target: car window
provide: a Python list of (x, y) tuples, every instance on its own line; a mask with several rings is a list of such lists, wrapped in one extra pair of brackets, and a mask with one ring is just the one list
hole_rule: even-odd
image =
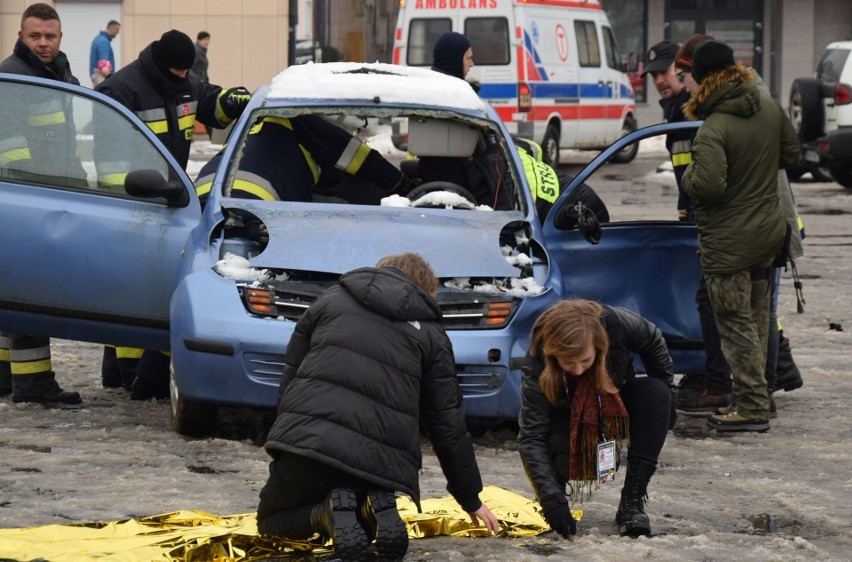
[(829, 49), (824, 53), (817, 67), (817, 78), (824, 82), (840, 82), (840, 76), (851, 51), (844, 49)]
[(442, 34), (452, 30), (452, 21), (447, 18), (429, 18), (427, 19), (414, 19), (410, 21), (406, 61), (407, 66), (431, 66), (433, 46)]
[(601, 63), (599, 43), (596, 28), (594, 21), (581, 21), (579, 20), (574, 23), (575, 32), (577, 43), (579, 62), (581, 67), (600, 67)]
[(124, 189), (124, 177), (131, 170), (154, 169), (170, 180), (170, 168), (166, 160), (132, 122), (116, 110), (92, 98), (48, 87), (3, 81), (0, 85), (0, 105), (4, 111), (4, 117), (0, 122), (0, 180), (35, 185), (42, 187), (80, 191), (129, 198)]
[(508, 21), (505, 17), (498, 18), (466, 18), (465, 23), (465, 30), (464, 34), (469, 40), (472, 47), (475, 65), (506, 65), (510, 63), (509, 39)]
[(604, 43), (607, 65), (611, 68), (618, 70), (622, 70), (622, 66), (620, 61), (620, 57), (615, 38), (612, 31), (609, 27), (603, 27), (604, 37)]

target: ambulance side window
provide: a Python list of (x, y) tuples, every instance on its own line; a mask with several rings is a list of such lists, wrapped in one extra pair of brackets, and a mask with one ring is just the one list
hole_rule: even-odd
[(475, 65), (509, 65), (510, 59), (508, 23), (506, 17), (499, 18), (466, 18), (465, 23), (465, 29), (464, 34), (470, 42), (472, 47)]
[(577, 48), (580, 66), (583, 67), (601, 67), (600, 51), (597, 33), (596, 26), (594, 21), (583, 21), (577, 20), (574, 24), (575, 33), (577, 41)]
[(610, 27), (603, 27), (605, 54), (606, 54), (607, 64), (610, 68), (621, 71), (624, 70), (620, 61), (620, 57), (615, 38)]
[(432, 18), (424, 19), (411, 19), (409, 30), (406, 60), (407, 66), (432, 66), (432, 54), (434, 45), (440, 36), (444, 33), (452, 30), (452, 21), (448, 18)]

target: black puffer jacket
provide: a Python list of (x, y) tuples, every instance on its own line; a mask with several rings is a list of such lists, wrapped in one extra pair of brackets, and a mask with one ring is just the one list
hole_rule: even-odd
[(156, 64), (151, 43), (141, 52), (138, 59), (116, 72), (99, 85), (96, 90), (116, 100), (133, 112), (153, 131), (183, 168), (187, 166), (196, 119), (209, 127), (224, 129), (232, 120), (225, 115), (219, 104), (219, 98), (222, 88), (214, 85), (202, 83), (196, 74), (190, 72), (185, 79), (178, 78)]
[[(550, 404), (539, 384), (539, 376), (543, 368), (541, 361), (528, 355), (522, 378), (522, 405), (519, 420), (518, 442), (524, 467), (538, 500), (542, 504), (549, 502), (567, 503), (564, 486), (568, 480), (570, 413), (567, 397), (557, 406)], [(673, 365), (660, 330), (641, 316), (629, 310), (604, 305), (602, 322), (609, 337), (609, 352), (607, 358), (607, 370), (617, 388), (636, 376), (633, 368), (631, 352), (639, 354), (649, 376), (661, 379), (669, 386), (673, 386)]]
[(343, 275), (338, 285), (327, 290), (303, 315), (288, 343), (286, 365), (280, 388), (278, 414), (264, 447), (273, 456), (280, 450), (300, 455), (334, 467), (368, 481), (418, 498), (418, 471), (421, 466), (419, 426), (424, 424), (448, 481), (448, 490), (466, 511), (474, 511), (482, 505), (477, 495), (483, 488), (470, 437), (466, 429), (450, 341), (439, 323), (441, 312), (435, 301), (395, 268), (362, 268)]

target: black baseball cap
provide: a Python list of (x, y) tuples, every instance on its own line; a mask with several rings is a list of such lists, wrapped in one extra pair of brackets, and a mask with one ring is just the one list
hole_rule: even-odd
[(665, 71), (675, 60), (679, 47), (676, 42), (668, 40), (664, 40), (652, 46), (648, 51), (645, 58), (645, 67), (642, 73), (643, 76), (649, 72), (656, 71)]

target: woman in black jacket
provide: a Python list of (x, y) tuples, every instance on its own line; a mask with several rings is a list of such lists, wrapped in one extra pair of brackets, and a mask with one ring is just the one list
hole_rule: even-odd
[[(661, 333), (654, 325), (633, 312), (584, 300), (565, 300), (553, 306), (540, 316), (533, 327), (532, 340), (522, 379), (522, 402), (519, 420), (519, 449), (526, 472), (549, 525), (566, 539), (576, 534), (576, 524), (569, 507), (569, 499), (579, 501), (591, 494), (593, 483), (602, 476), (596, 463), (603, 444), (609, 444), (616, 457), (620, 456), (622, 441), (628, 438), (627, 471), (616, 518), (622, 536), (650, 535), (650, 523), (644, 509), (648, 483), (653, 474), (668, 431), (676, 421), (676, 397), (673, 384), (672, 363)], [(631, 351), (639, 354), (649, 376), (637, 378), (633, 368)], [(571, 491), (566, 497), (566, 483)]]
[(344, 560), (368, 560), (370, 542), (375, 538), (379, 559), (402, 559), (408, 547), (407, 529), (396, 511), (395, 491), (418, 499), (418, 471), (421, 466), (420, 425), (425, 426), (448, 482), (448, 490), (477, 525), (480, 519), (491, 533), (499, 532), (497, 519), (478, 497), (482, 484), (469, 433), (466, 429), (450, 341), (440, 324), (441, 311), (433, 297), (439, 283), (427, 262), (415, 253), (384, 257), (375, 268), (359, 268), (340, 277), (339, 284), (325, 291), (299, 320), (287, 346), (286, 366), (279, 390), (278, 415), (264, 446), (272, 458), (269, 480), (261, 491), (257, 516), (259, 532), (302, 540), (316, 533), (333, 540), (336, 556)]

